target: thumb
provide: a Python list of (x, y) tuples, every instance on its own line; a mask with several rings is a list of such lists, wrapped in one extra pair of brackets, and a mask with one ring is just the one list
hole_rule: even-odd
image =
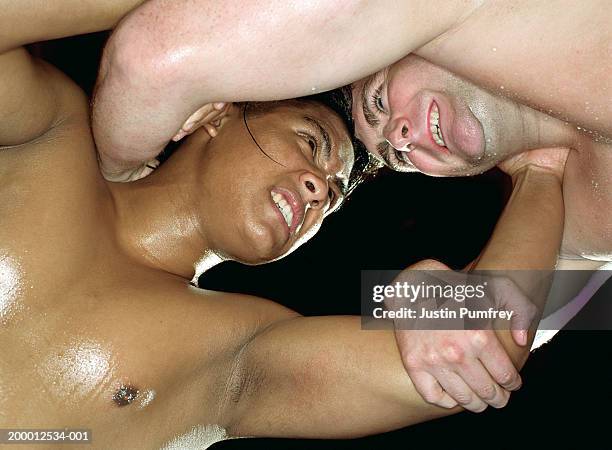
[(528, 337), (528, 331), (533, 321), (537, 314), (537, 308), (521, 291), (515, 284), (510, 281), (506, 283), (502, 283), (502, 288), (497, 290), (497, 299), (498, 309), (504, 309), (512, 313), (510, 321), (511, 330), (511, 334), (516, 344), (520, 346), (526, 346)]

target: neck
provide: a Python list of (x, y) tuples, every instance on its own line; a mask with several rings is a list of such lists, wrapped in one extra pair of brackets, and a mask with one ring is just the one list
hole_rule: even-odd
[(189, 280), (193, 277), (195, 264), (210, 250), (206, 239), (195, 211), (194, 199), (190, 199), (185, 184), (191, 180), (164, 179), (162, 172), (158, 170), (144, 179), (130, 183), (108, 183), (115, 207), (115, 229), (120, 245), (126, 253), (146, 266), (180, 276)]
[(198, 284), (198, 280), (201, 275), (217, 265), (230, 259), (219, 252), (214, 251), (209, 249), (205, 251), (198, 261), (195, 264), (195, 273), (191, 281), (193, 283), (197, 286)]
[(587, 151), (593, 146), (593, 141), (586, 130), (571, 123), (554, 118), (546, 114), (532, 109), (526, 106), (518, 105), (519, 111), (523, 120), (523, 125), (525, 132), (526, 141), (523, 148), (532, 149), (555, 147), (567, 147), (577, 151)]

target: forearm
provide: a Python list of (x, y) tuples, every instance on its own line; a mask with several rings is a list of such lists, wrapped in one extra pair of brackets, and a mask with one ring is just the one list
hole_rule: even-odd
[(333, 0), (329, 1), (290, 2), (271, 0), (220, 3), (210, 0), (151, 0), (140, 8), (118, 27), (107, 48), (94, 109), (94, 131), (99, 150), (120, 165), (150, 158), (166, 144), (188, 116), (203, 104), (219, 101), (269, 100), (291, 98), (339, 87), (376, 71), (440, 35), (475, 8), (476, 2), (415, 0), (403, 2), (386, 1), (374, 2)]
[(556, 176), (539, 169), (528, 168), (517, 174), (513, 180), (513, 192), (495, 228), (493, 236), (479, 257), (476, 268), (483, 270), (552, 270), (556, 266), (563, 233), (564, 211), (561, 182)]
[[(543, 170), (529, 167), (516, 175), (513, 179), (514, 189), (490, 240), (473, 269), (478, 270), (495, 270), (512, 279), (528, 296), (535, 305), (542, 311), (549, 292), (552, 272), (556, 266), (563, 233), (564, 211), (561, 180), (556, 176)], [(519, 347), (514, 341), (509, 331), (497, 330), (497, 334), (513, 361), (522, 365), (527, 359), (530, 345)], [(532, 342), (536, 330), (530, 330), (528, 342)]]
[(58, 38), (109, 29), (115, 26), (119, 20), (132, 9), (140, 4), (145, 0), (70, 0), (54, 1), (32, 0), (6, 0), (0, 2), (0, 28), (2, 36), (0, 44), (0, 53), (31, 43)]

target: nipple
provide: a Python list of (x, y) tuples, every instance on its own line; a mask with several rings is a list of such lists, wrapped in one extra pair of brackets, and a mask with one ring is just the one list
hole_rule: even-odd
[(122, 385), (119, 389), (113, 396), (113, 400), (118, 407), (126, 406), (130, 404), (137, 398), (139, 394), (139, 390), (137, 388), (130, 386), (126, 386)]

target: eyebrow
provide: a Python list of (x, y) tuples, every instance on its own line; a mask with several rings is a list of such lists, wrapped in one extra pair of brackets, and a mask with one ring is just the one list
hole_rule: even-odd
[[(323, 138), (323, 151), (326, 159), (329, 159), (331, 156), (331, 142), (329, 134), (325, 128), (317, 119), (310, 117), (304, 117), (305, 120), (312, 124), (318, 129), (321, 134)], [(344, 196), (348, 190), (348, 179), (343, 176), (335, 176), (334, 179), (340, 182), (340, 190)]]
[(373, 128), (377, 127), (380, 123), (377, 117), (370, 108), (367, 94), (369, 91), (376, 78), (377, 77), (373, 76), (366, 81), (364, 85), (361, 93), (362, 111), (365, 119), (369, 126)]

